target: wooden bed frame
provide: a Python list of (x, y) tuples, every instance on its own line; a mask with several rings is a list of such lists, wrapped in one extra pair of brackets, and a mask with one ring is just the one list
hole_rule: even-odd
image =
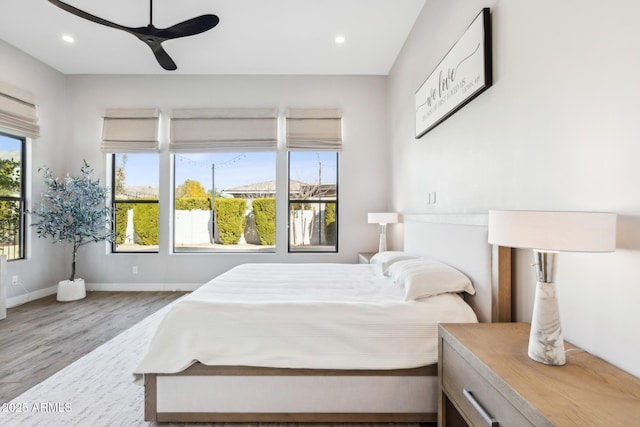
[[(145, 374), (145, 420), (161, 422), (437, 422), (437, 364), (411, 369), (387, 370), (331, 370), (264, 368), (240, 366), (207, 366), (197, 363), (177, 374)], [(476, 289), (476, 295), (466, 298), (481, 322), (507, 322), (511, 320), (511, 248), (489, 246), (487, 242), (487, 214), (461, 214), (447, 215), (413, 214), (404, 216), (405, 251), (440, 260), (462, 271), (470, 277)], [(371, 392), (364, 403), (362, 395)]]

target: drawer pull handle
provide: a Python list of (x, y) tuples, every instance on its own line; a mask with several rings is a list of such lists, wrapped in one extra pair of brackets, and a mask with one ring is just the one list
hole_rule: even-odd
[(463, 393), (465, 397), (471, 404), (489, 426), (494, 427), (498, 427), (498, 421), (494, 418), (490, 416), (487, 412), (468, 389), (464, 388)]

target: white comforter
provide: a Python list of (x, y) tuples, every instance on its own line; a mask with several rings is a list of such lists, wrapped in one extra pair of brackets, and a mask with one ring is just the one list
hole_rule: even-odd
[(175, 304), (160, 324), (146, 354), (134, 373), (173, 373), (182, 371), (196, 361), (209, 365), (234, 365), (291, 368), (342, 369), (398, 369), (428, 365), (437, 362), (437, 324), (443, 322), (476, 322), (477, 318), (469, 306), (456, 294), (447, 294), (418, 301), (404, 302), (402, 289), (380, 274), (376, 265), (356, 264), (243, 264), (217, 277)]

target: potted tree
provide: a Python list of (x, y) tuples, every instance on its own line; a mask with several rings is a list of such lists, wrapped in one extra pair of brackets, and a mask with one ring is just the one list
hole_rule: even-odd
[(43, 173), (46, 189), (43, 193), (40, 207), (32, 213), (39, 217), (39, 221), (33, 224), (39, 237), (52, 238), (54, 243), (61, 242), (70, 243), (72, 248), (71, 277), (58, 283), (57, 301), (72, 301), (84, 298), (86, 294), (85, 281), (80, 278), (76, 279), (76, 262), (78, 250), (83, 246), (92, 242), (113, 241), (113, 234), (110, 225), (112, 221), (111, 208), (106, 205), (106, 197), (108, 189), (102, 186), (99, 179), (92, 178), (93, 169), (85, 159), (79, 176), (67, 176), (63, 179), (53, 177), (49, 167), (43, 167), (38, 170)]

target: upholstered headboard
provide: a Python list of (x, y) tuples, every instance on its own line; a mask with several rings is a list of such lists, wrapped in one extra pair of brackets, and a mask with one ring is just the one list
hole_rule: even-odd
[(418, 255), (433, 258), (457, 268), (468, 276), (473, 282), (476, 292), (475, 296), (465, 295), (465, 299), (473, 308), (481, 322), (502, 322), (511, 320), (511, 248), (493, 246), (487, 243), (487, 214), (404, 214), (404, 251)]

